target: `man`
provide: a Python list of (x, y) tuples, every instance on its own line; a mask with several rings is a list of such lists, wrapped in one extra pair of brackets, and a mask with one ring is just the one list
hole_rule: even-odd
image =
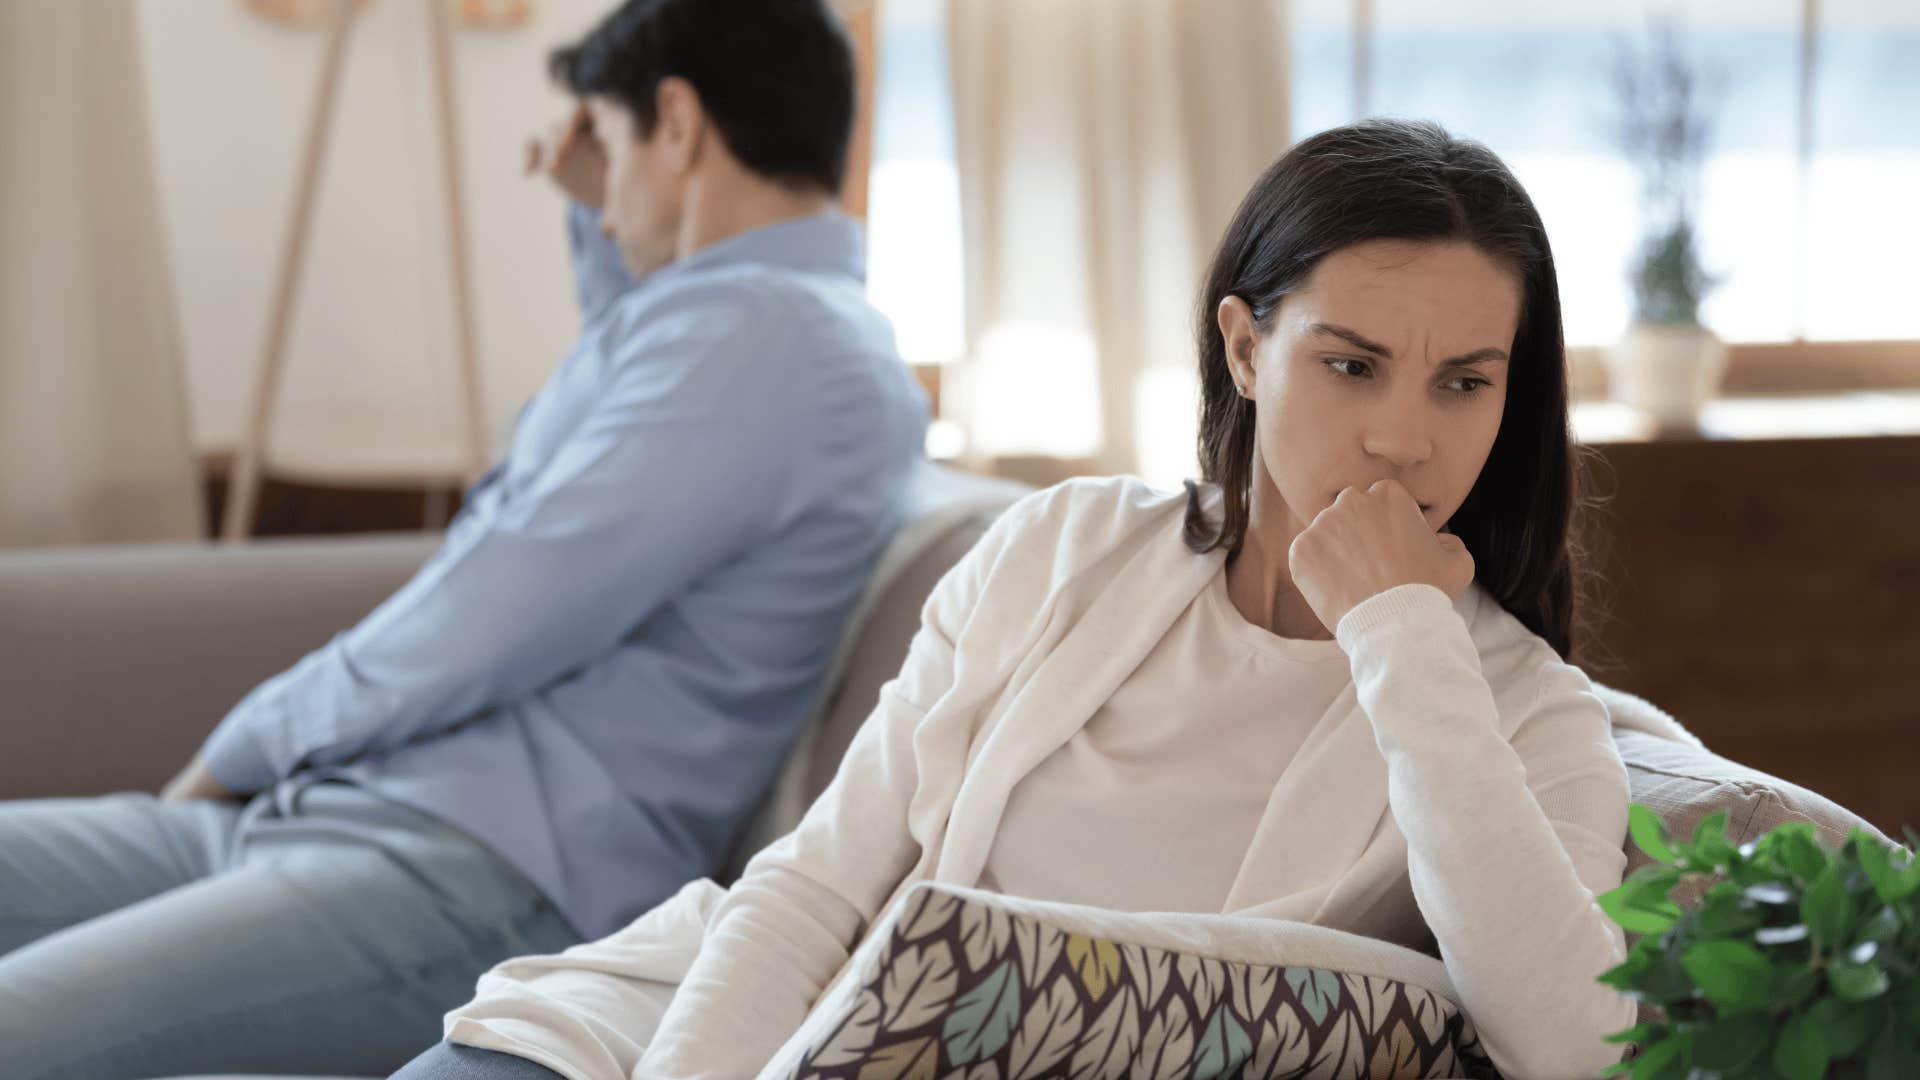
[(816, 694), (842, 625), (899, 516), (926, 425), (926, 401), (895, 353), (888, 323), (864, 300), (860, 229), (835, 211), (853, 113), (853, 61), (845, 35), (819, 0), (631, 0), (551, 65), (583, 105), (529, 160), (566, 190), (584, 326), (579, 341), (523, 413), (505, 461), (474, 486), (440, 549), (409, 583), (357, 625), (255, 690), (229, 714), (159, 800), (144, 795), (0, 804), (0, 1043), (11, 1080), (247, 1071), (386, 1073), (437, 1041), (444, 1011), (469, 998), (478, 973), (511, 955), (554, 952), (615, 929), (720, 864), (772, 780)]

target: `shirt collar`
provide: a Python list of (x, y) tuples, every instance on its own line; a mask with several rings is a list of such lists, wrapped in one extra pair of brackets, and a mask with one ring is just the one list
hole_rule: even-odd
[(729, 236), (661, 268), (654, 277), (665, 278), (700, 269), (743, 263), (765, 264), (805, 272), (841, 275), (865, 283), (865, 258), (863, 230), (858, 222), (835, 208), (819, 214), (790, 219)]

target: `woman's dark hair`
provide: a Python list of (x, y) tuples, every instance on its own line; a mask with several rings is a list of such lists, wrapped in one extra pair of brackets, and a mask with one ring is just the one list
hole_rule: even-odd
[(1576, 597), (1585, 591), (1586, 560), (1574, 531), (1574, 516), (1584, 501), (1585, 470), (1570, 439), (1562, 320), (1555, 268), (1545, 231), (1533, 203), (1504, 163), (1481, 143), (1455, 137), (1431, 122), (1373, 119), (1317, 133), (1288, 150), (1251, 188), (1227, 229), (1207, 276), (1196, 313), (1201, 391), (1199, 454), (1203, 479), (1221, 486), (1225, 507), (1218, 523), (1203, 514), (1198, 489), (1190, 484), (1184, 539), (1196, 553), (1222, 548), (1237, 556), (1248, 528), (1256, 426), (1254, 403), (1239, 394), (1230, 371), (1216, 310), (1227, 295), (1247, 302), (1257, 329), (1267, 331), (1286, 294), (1303, 287), (1317, 264), (1332, 252), (1377, 239), (1466, 242), (1516, 272), (1522, 284), (1522, 308), (1510, 355), (1504, 415), (1493, 446), (1474, 487), (1447, 526), (1474, 556), (1476, 579), (1519, 621), (1568, 659), (1576, 643)]
[(577, 44), (555, 50), (547, 62), (553, 78), (577, 96), (600, 94), (617, 100), (634, 115), (641, 136), (650, 136), (657, 121), (656, 90), (662, 79), (675, 75), (691, 83), (731, 153), (752, 171), (780, 183), (838, 193), (843, 182), (855, 104), (855, 68), (852, 48), (843, 27), (821, 0), (627, 0)]

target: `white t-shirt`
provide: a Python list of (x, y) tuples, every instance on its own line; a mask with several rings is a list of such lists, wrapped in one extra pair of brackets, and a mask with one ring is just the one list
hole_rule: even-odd
[(1246, 620), (1231, 603), (1224, 568), (1195, 598), (1148, 656), (1080, 731), (1013, 787), (978, 887), (1021, 897), (1095, 905), (1122, 911), (1221, 912), (1279, 778), (1322, 716), (1351, 684), (1350, 662), (1338, 642), (1282, 638)]

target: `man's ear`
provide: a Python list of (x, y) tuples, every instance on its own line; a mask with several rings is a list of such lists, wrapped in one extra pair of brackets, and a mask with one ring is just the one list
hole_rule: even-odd
[(690, 172), (698, 164), (703, 151), (707, 124), (707, 116), (697, 91), (690, 82), (680, 76), (667, 76), (661, 80), (656, 89), (656, 122), (652, 139), (653, 151), (670, 170), (676, 173)]

